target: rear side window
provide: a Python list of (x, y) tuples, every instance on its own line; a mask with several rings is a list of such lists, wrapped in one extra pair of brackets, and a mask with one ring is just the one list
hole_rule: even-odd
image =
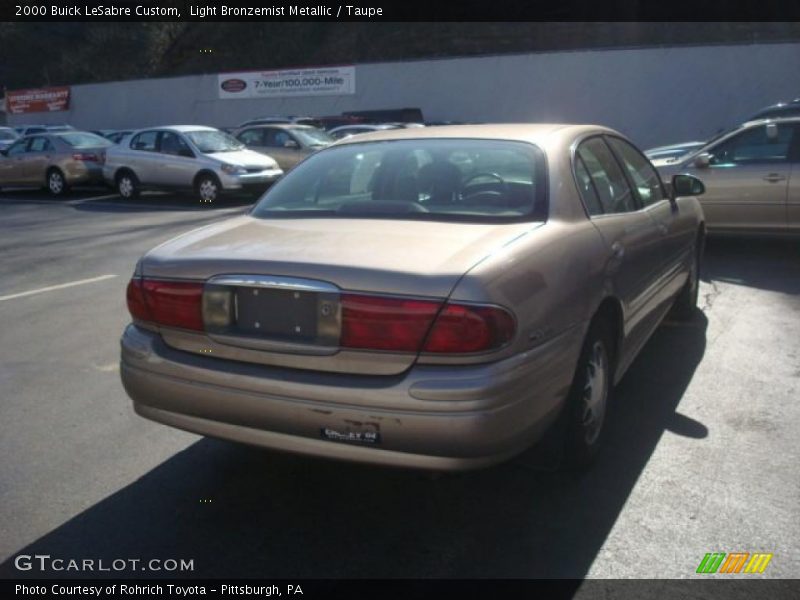
[(156, 150), (157, 131), (146, 131), (135, 136), (132, 140), (130, 146), (132, 149), (146, 151), (155, 152)]
[(575, 169), (578, 182), (579, 192), (583, 200), (589, 215), (593, 216), (604, 212), (599, 199), (590, 175), (582, 159), (578, 155), (575, 162)]
[(631, 190), (619, 165), (606, 144), (601, 137), (594, 137), (582, 143), (578, 149), (578, 154), (588, 171), (601, 204), (604, 213), (623, 213), (637, 210)]
[(41, 137), (31, 139), (28, 151), (31, 152), (39, 152), (52, 151), (53, 147), (49, 140), (45, 138)]
[(648, 206), (665, 198), (658, 173), (645, 157), (629, 143), (619, 138), (613, 137), (608, 137), (608, 142), (619, 157), (635, 187), (636, 192), (643, 206)]

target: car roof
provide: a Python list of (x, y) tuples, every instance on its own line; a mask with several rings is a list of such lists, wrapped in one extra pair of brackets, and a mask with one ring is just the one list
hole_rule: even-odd
[(217, 129), (215, 128), (203, 125), (168, 125), (164, 126), (158, 126), (143, 128), (135, 132), (157, 130), (167, 130), (182, 133), (198, 131), (217, 131)]
[(572, 137), (585, 133), (600, 131), (617, 134), (617, 132), (601, 125), (584, 125), (557, 123), (505, 123), (501, 124), (455, 125), (433, 127), (388, 129), (364, 133), (356, 137), (347, 138), (337, 141), (336, 145), (374, 141), (410, 139), (462, 138), (518, 141), (539, 144), (555, 136), (568, 136)]
[(285, 129), (319, 129), (314, 126), (294, 123), (254, 123), (256, 124), (242, 126), (237, 129), (241, 129), (248, 128), (246, 129), (261, 128), (268, 128), (266, 127)]

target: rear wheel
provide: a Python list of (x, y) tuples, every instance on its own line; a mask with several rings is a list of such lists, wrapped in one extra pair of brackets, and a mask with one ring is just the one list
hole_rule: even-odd
[(694, 247), (687, 281), (677, 297), (673, 306), (673, 315), (680, 320), (691, 320), (694, 316), (697, 310), (697, 306), (699, 291), (700, 266), (702, 251), (702, 237), (699, 235)]
[(65, 195), (69, 189), (65, 178), (63, 174), (59, 169), (53, 168), (48, 171), (47, 176), (47, 189), (51, 195), (57, 197)]
[(605, 428), (608, 404), (612, 383), (613, 348), (608, 328), (601, 322), (596, 322), (591, 325), (584, 341), (574, 379), (570, 391), (567, 404), (566, 449), (566, 462), (568, 467), (577, 468), (587, 468), (594, 460), (598, 452)]
[(195, 185), (196, 193), (200, 201), (206, 203), (211, 203), (218, 199), (221, 190), (221, 186), (218, 179), (214, 175), (204, 174), (198, 177)]
[(120, 196), (126, 199), (133, 199), (139, 196), (140, 190), (138, 179), (132, 172), (126, 171), (121, 173), (117, 176), (116, 183), (117, 190)]

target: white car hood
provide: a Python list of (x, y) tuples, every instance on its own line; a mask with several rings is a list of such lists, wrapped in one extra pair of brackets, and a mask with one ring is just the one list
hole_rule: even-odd
[(236, 151), (205, 154), (207, 156), (228, 164), (246, 167), (262, 167), (265, 169), (278, 168), (277, 162), (269, 156), (246, 149)]

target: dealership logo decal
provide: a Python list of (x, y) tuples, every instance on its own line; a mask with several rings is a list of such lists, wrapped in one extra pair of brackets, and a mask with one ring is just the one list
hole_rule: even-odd
[(238, 79), (228, 79), (220, 83), (221, 88), (225, 91), (231, 93), (235, 93), (244, 91), (247, 86), (246, 80)]
[(763, 573), (774, 555), (771, 553), (755, 553), (751, 554), (746, 552), (732, 553), (716, 553), (707, 553), (701, 561), (695, 572), (705, 574), (720, 573), (733, 574), (744, 573), (748, 574)]

